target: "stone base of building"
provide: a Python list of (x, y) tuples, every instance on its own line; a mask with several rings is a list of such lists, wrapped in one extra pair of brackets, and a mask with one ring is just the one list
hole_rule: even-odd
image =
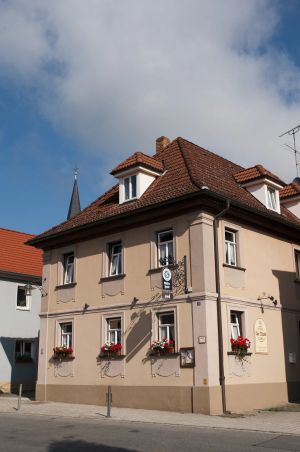
[[(183, 387), (165, 386), (156, 387), (150, 386), (141, 387), (131, 386), (112, 386), (113, 406), (118, 407), (168, 411), (189, 412), (215, 415), (222, 414), (222, 403), (220, 387)], [(227, 410), (233, 412), (241, 412), (256, 409), (269, 408), (287, 403), (288, 399), (287, 383), (267, 383), (265, 384), (254, 384), (232, 385), (226, 386), (226, 392)], [(107, 386), (67, 385), (36, 385), (36, 401), (50, 401), (105, 406)]]
[(0, 393), (10, 393), (11, 389), (11, 385), (10, 382), (4, 382), (0, 381)]

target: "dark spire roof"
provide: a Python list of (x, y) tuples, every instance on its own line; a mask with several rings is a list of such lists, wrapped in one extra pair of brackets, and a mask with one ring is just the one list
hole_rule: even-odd
[(74, 182), (72, 194), (69, 207), (67, 219), (68, 220), (72, 218), (81, 212), (81, 208), (80, 203), (79, 194), (77, 182), (77, 170), (75, 170), (74, 177)]

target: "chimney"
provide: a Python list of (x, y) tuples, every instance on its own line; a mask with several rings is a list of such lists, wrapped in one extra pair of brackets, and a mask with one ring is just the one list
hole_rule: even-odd
[(156, 152), (157, 154), (164, 150), (170, 143), (170, 139), (168, 137), (162, 136), (156, 139)]

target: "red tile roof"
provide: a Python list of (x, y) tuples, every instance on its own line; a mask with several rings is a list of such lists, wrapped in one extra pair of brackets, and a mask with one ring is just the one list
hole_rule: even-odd
[(157, 172), (163, 172), (163, 163), (141, 152), (137, 152), (118, 165), (111, 171), (112, 176), (113, 175), (117, 174), (117, 173), (128, 169), (135, 166), (139, 166), (140, 165), (153, 170)]
[[(239, 185), (235, 177), (245, 171), (242, 167), (222, 157), (179, 137), (173, 141), (151, 159), (163, 164), (166, 170), (163, 175), (159, 176), (139, 199), (127, 203), (119, 204), (118, 185), (114, 186), (108, 191), (93, 202), (78, 215), (67, 221), (58, 225), (36, 237), (37, 241), (62, 232), (71, 231), (79, 227), (109, 218), (112, 219), (120, 214), (151, 206), (190, 194), (198, 192), (202, 186), (208, 187), (210, 191), (236, 201), (242, 206), (253, 208), (257, 211), (274, 218), (284, 218), (299, 226), (300, 221), (283, 206), (280, 214), (269, 210), (250, 193)], [(273, 174), (267, 171), (268, 176)], [(279, 180), (276, 176), (272, 175), (274, 177)]]
[(281, 181), (278, 177), (266, 169), (261, 165), (256, 165), (256, 166), (245, 169), (235, 174), (234, 175), (235, 180), (239, 183), (243, 183), (254, 180), (259, 179), (265, 178), (269, 178), (273, 180), (282, 185), (285, 185), (285, 183)]
[(282, 189), (280, 191), (280, 198), (283, 199), (284, 199), (296, 196), (300, 194), (300, 185), (296, 183), (293, 182), (293, 183), (287, 185)]
[(0, 271), (3, 272), (15, 273), (40, 277), (42, 276), (42, 251), (31, 246), (25, 245), (25, 242), (35, 237), (34, 235), (24, 233), (0, 228)]

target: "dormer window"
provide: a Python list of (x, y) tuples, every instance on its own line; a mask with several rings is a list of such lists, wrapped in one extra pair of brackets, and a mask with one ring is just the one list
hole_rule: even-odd
[(277, 211), (278, 209), (278, 205), (277, 201), (276, 190), (273, 188), (268, 186), (267, 189), (267, 207), (272, 210)]
[(135, 175), (134, 175), (124, 178), (124, 200), (127, 201), (133, 199), (135, 199), (137, 196), (137, 176)]
[(111, 174), (115, 176), (119, 181), (119, 203), (121, 204), (131, 200), (139, 199), (156, 179), (164, 174), (164, 165), (161, 161), (140, 152), (137, 152), (131, 156), (111, 171)]

